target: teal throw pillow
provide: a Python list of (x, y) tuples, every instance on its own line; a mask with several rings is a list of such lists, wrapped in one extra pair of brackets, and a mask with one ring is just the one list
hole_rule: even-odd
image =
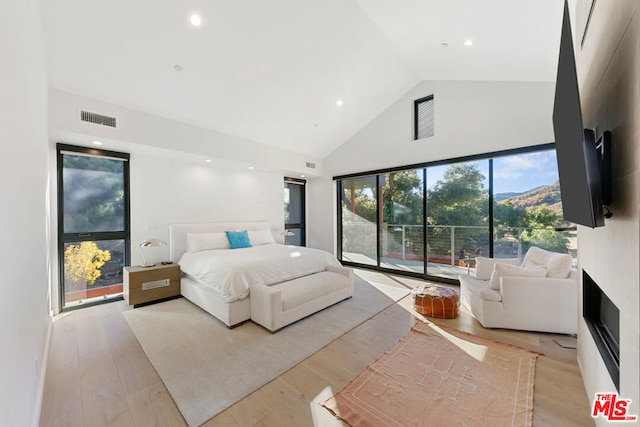
[(231, 249), (246, 248), (251, 247), (250, 241), (248, 236), (248, 232), (246, 231), (236, 231), (238, 232), (230, 231), (225, 232), (229, 242)]

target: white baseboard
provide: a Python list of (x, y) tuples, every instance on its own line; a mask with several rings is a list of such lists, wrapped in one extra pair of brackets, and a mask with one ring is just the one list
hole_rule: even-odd
[(44, 354), (40, 358), (41, 362), (39, 371), (38, 385), (36, 395), (36, 397), (31, 425), (33, 427), (38, 427), (39, 425), (42, 406), (44, 392), (44, 388), (47, 368), (50, 343), (52, 333), (53, 319), (50, 315), (48, 319), (47, 335), (45, 343)]

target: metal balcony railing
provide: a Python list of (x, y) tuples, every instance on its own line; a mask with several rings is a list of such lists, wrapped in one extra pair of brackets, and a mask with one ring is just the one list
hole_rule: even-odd
[[(488, 226), (440, 225), (427, 225), (427, 261), (454, 266), (478, 256), (489, 256), (490, 233)], [(558, 252), (568, 252), (575, 260), (577, 256), (577, 227), (561, 228), (500, 227), (496, 228), (493, 240), (493, 256), (499, 258), (522, 258), (531, 245)], [(423, 225), (391, 224), (383, 224), (380, 233), (381, 254), (383, 258), (405, 261), (425, 261)], [(374, 223), (360, 222), (348, 223), (343, 223), (343, 251), (353, 253), (369, 254), (371, 256), (376, 253), (376, 232)]]

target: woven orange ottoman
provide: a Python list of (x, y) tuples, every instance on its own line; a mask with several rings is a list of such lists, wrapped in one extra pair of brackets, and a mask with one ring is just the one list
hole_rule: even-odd
[(418, 313), (435, 318), (452, 319), (457, 317), (459, 312), (459, 295), (457, 291), (449, 287), (438, 285), (422, 285), (412, 290), (413, 306)]

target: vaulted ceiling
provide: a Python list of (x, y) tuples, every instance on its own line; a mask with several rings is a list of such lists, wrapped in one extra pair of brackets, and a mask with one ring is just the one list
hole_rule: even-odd
[[(327, 155), (421, 80), (551, 81), (555, 80), (563, 2), (557, 0), (157, 0), (62, 0), (42, 2), (46, 53), (50, 87), (167, 117), (273, 146), (320, 157)], [(194, 13), (201, 17), (201, 25), (195, 27), (189, 20)], [(472, 39), (471, 47), (463, 43)]]

